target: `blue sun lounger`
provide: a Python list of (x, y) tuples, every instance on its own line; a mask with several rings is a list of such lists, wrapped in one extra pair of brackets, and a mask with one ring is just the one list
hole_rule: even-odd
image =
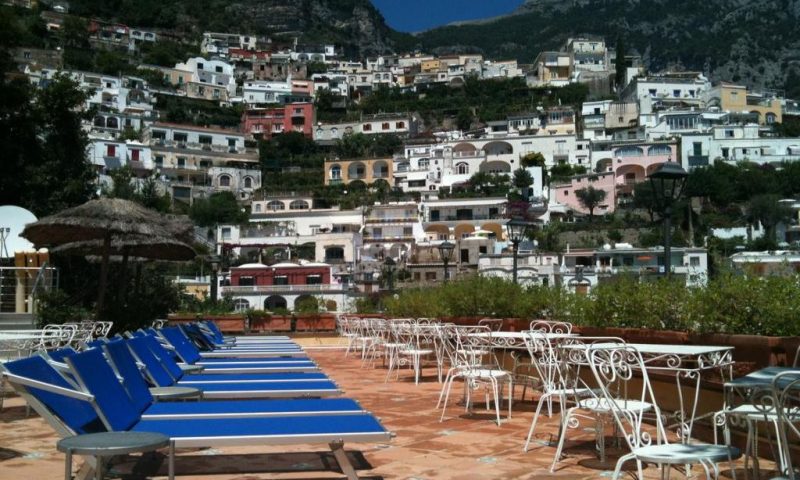
[(328, 415), (362, 413), (364, 409), (354, 400), (346, 399), (237, 400), (227, 401), (223, 400), (186, 402), (165, 402), (155, 403), (147, 384), (139, 369), (133, 356), (124, 341), (115, 341), (104, 346), (105, 355), (110, 361), (106, 364), (102, 355), (93, 354), (97, 361), (94, 368), (109, 368), (112, 364), (131, 400), (144, 419), (225, 418), (310, 415)]
[[(326, 415), (283, 417), (167, 420), (144, 420), (110, 368), (93, 368), (98, 361), (94, 350), (68, 357), (67, 361), (76, 374), (80, 389), (74, 387), (40, 357), (32, 357), (7, 363), (0, 369), (21, 396), (63, 437), (79, 434), (103, 431), (144, 431), (161, 433), (170, 438), (169, 461), (169, 479), (174, 478), (174, 449), (186, 447), (211, 447), (237, 445), (277, 445), (327, 443), (333, 452), (342, 470), (350, 480), (359, 478), (343, 449), (344, 441), (365, 442), (386, 442), (392, 437), (373, 415), (363, 413), (348, 415)], [(94, 459), (86, 459), (93, 468), (97, 465)]]
[(296, 344), (283, 344), (253, 347), (221, 347), (215, 344), (195, 325), (185, 325), (180, 327), (190, 340), (206, 350), (201, 351), (200, 355), (205, 358), (236, 357), (236, 358), (265, 357), (280, 357), (305, 356), (305, 352)]
[[(175, 332), (179, 339), (185, 339), (186, 344), (179, 344), (174, 352), (185, 365), (202, 367), (205, 374), (257, 373), (306, 372), (314, 372), (319, 370), (318, 366), (308, 358), (274, 358), (243, 360), (230, 359), (230, 361), (223, 361), (224, 359), (194, 363), (201, 359), (195, 348), (184, 338), (180, 332)], [(151, 350), (162, 363), (166, 365), (176, 362), (172, 352), (167, 351), (162, 344), (153, 337), (149, 340)], [(184, 356), (180, 355), (183, 350)]]
[(291, 341), (290, 337), (283, 335), (257, 335), (235, 336), (225, 336), (214, 322), (210, 320), (205, 320), (200, 322), (200, 325), (205, 327), (208, 331), (216, 337), (218, 341), (232, 341), (238, 344), (246, 343), (279, 342), (277, 343)]
[(232, 383), (290, 381), (320, 381), (329, 380), (328, 376), (318, 371), (314, 372), (247, 373), (223, 374), (187, 373), (170, 357), (164, 353), (160, 345), (153, 337), (143, 337), (132, 340), (114, 340), (102, 346), (109, 355), (131, 355), (131, 350), (135, 351), (139, 362), (154, 375), (161, 375), (161, 370), (166, 371), (173, 382), (183, 383)]
[(147, 338), (134, 338), (126, 341), (137, 361), (145, 366), (145, 371), (150, 381), (156, 386), (165, 387), (178, 385), (196, 388), (203, 392), (204, 398), (266, 398), (289, 397), (320, 397), (342, 394), (336, 383), (329, 380), (288, 381), (217, 382), (211, 382), (193, 383), (186, 385), (174, 379), (154, 355), (147, 344)]
[(306, 357), (301, 356), (278, 358), (205, 358), (197, 348), (178, 327), (166, 327), (158, 331), (160, 335), (169, 342), (180, 359), (185, 363), (192, 365), (203, 365), (208, 373), (214, 368), (221, 368), (232, 369), (245, 366), (253, 368), (258, 367), (268, 368), (267, 366), (288, 369), (280, 371), (295, 371), (299, 368), (307, 369), (312, 365), (317, 366)]

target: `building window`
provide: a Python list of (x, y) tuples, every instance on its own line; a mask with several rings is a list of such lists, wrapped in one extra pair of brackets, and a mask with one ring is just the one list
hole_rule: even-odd
[(288, 280), (288, 276), (284, 275), (276, 275), (273, 280), (273, 285), (284, 286), (289, 284)]
[(109, 144), (107, 146), (107, 152), (106, 156), (109, 157), (116, 157), (116, 145), (110, 144)]
[(256, 203), (254, 206), (254, 211), (255, 213), (259, 213), (262, 211), (262, 207), (260, 203)]
[(155, 156), (154, 161), (155, 165), (160, 167), (161, 166), (163, 165), (164, 160), (163, 156), (162, 156), (158, 155), (160, 156)]
[(244, 180), (244, 188), (249, 188), (247, 189), (253, 188), (253, 181), (252, 177), (245, 177)]
[(136, 162), (140, 161), (140, 150), (136, 149), (132, 149), (131, 152), (131, 161)]
[(725, 130), (725, 138), (734, 138), (734, 131), (729, 129), (730, 130)]
[(389, 130), (390, 128), (390, 124), (388, 122), (384, 122), (383, 124), (382, 122), (382, 130)]
[(255, 285), (255, 278), (252, 276), (240, 276), (239, 279), (239, 286), (251, 286)]
[(333, 180), (341, 180), (341, 168), (339, 165), (335, 165), (330, 168), (330, 179)]
[(322, 284), (322, 276), (319, 274), (311, 274), (306, 276), (306, 284), (309, 285), (317, 285)]
[(267, 206), (266, 205), (267, 210), (276, 211), (285, 209), (285, 204), (280, 201), (274, 200), (269, 202), (268, 201)]
[(396, 122), (396, 129), (404, 129), (405, 127), (405, 123), (401, 121), (400, 122)]
[(698, 156), (702, 155), (702, 142), (693, 142), (693, 154), (694, 156)]
[(309, 209), (309, 203), (303, 200), (295, 200), (290, 203), (289, 208), (291, 210), (305, 210)]
[(219, 178), (219, 186), (222, 187), (230, 187), (231, 183), (231, 177), (228, 175), (221, 175)]
[(680, 98), (681, 94), (681, 90), (677, 89), (676, 89), (674, 90), (673, 91), (673, 97)]
[(457, 164), (456, 169), (457, 167), (457, 174), (462, 175), (470, 174), (469, 173), (469, 165), (466, 163), (461, 163)]
[(728, 159), (729, 157), (729, 153), (730, 151), (728, 147), (723, 147), (721, 150), (722, 156), (723, 158)]
[(372, 125), (370, 124), (364, 124), (362, 127), (362, 131), (371, 131), (372, 129)]
[(690, 256), (689, 261), (690, 259), (690, 266), (692, 267), (696, 267), (700, 266), (700, 257), (696, 256)]
[(229, 227), (223, 227), (221, 230), (221, 236), (223, 240), (230, 240), (231, 238), (231, 228)]
[(418, 161), (418, 165), (420, 169), (429, 167), (430, 161), (428, 158), (423, 158)]
[(437, 278), (437, 272), (425, 272), (425, 280), (428, 281), (435, 281)]

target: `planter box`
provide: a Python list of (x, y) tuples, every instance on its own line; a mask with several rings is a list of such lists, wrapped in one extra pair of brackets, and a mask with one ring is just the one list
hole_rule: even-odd
[(290, 332), (292, 329), (292, 322), (290, 316), (278, 316), (274, 315), (270, 317), (254, 317), (250, 319), (250, 331), (259, 333), (266, 332)]
[(326, 313), (322, 313), (318, 314), (300, 315), (295, 315), (295, 326), (294, 330), (299, 332), (304, 331), (332, 331), (336, 330), (336, 319), (334, 314)]

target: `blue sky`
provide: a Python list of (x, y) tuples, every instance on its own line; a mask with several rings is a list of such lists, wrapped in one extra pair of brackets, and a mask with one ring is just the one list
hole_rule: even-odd
[(511, 12), (525, 0), (370, 0), (383, 15), (389, 25), (394, 29), (405, 32), (413, 32), (425, 30), (459, 20), (477, 19), (490, 17)]

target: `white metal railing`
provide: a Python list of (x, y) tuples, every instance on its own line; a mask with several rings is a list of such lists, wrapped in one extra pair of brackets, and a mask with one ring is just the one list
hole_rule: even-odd
[(45, 266), (39, 267), (0, 267), (0, 312), (11, 313), (33, 313), (34, 305), (34, 298), (37, 293), (51, 289), (58, 285), (58, 273), (57, 268)]
[(320, 293), (346, 290), (346, 285), (330, 284), (313, 284), (311, 285), (273, 285), (265, 286), (261, 285), (251, 286), (227, 286), (221, 287), (221, 293), (237, 294), (242, 295), (242, 294), (279, 293), (290, 293), (294, 292), (301, 293)]

